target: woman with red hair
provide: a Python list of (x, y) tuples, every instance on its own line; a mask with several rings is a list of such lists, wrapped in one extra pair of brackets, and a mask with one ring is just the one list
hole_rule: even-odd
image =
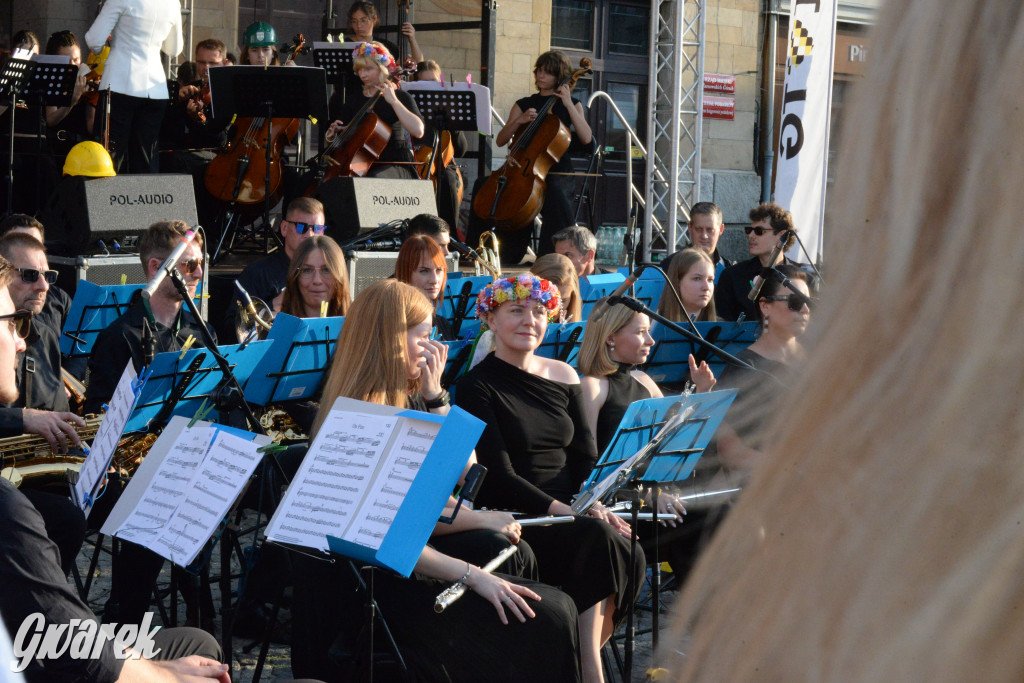
[(395, 277), (400, 281), (411, 285), (423, 293), (432, 304), (434, 308), (432, 339), (454, 340), (456, 336), (448, 320), (437, 313), (443, 299), (447, 277), (445, 260), (442, 250), (433, 238), (422, 234), (408, 237), (403, 243), (396, 264)]

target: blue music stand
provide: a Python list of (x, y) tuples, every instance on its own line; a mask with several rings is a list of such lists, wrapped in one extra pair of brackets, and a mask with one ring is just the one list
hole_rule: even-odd
[(245, 399), (251, 403), (264, 406), (279, 402), (306, 399), (315, 395), (332, 359), (336, 342), (344, 321), (344, 317), (310, 318), (299, 318), (285, 314), (277, 314), (265, 341), (274, 345), (264, 354), (252, 372), (250, 380), (245, 388)]
[[(100, 333), (127, 311), (135, 292), (146, 284), (109, 285), (101, 286), (83, 279), (78, 284), (59, 342), (61, 354), (70, 359), (89, 357), (96, 339)], [(201, 297), (201, 282), (196, 291), (196, 298)]]
[[(632, 296), (643, 303), (650, 308), (656, 311), (660, 302), (661, 296), (664, 290), (665, 281), (659, 276), (656, 278), (641, 278), (635, 283), (633, 288), (634, 292)], [(653, 271), (656, 276), (658, 271)], [(645, 274), (652, 271), (645, 271)]]
[(585, 322), (572, 322), (574, 323), (549, 324), (543, 340), (534, 353), (538, 356), (560, 360), (576, 367), (578, 352), (583, 338), (585, 326)]
[[(439, 315), (448, 319), (456, 330), (456, 334), (461, 335), (460, 324), (456, 318), (464, 322), (475, 319), (476, 313), (476, 297), (483, 288), (492, 282), (492, 278), (488, 276), (469, 276), (463, 277), (462, 274), (449, 273), (446, 283), (442, 302), (438, 310)], [(459, 301), (462, 296), (466, 296), (466, 304), (464, 312), (460, 318), (456, 314), (459, 308)]]
[(584, 485), (584, 489), (608, 476), (628, 458), (649, 444), (654, 436), (664, 423), (670, 410), (684, 410), (693, 406), (693, 413), (676, 428), (675, 432), (664, 439), (652, 455), (649, 464), (637, 477), (648, 482), (679, 482), (689, 477), (703, 452), (736, 396), (736, 389), (697, 394), (647, 399), (632, 403), (624, 415), (615, 434)]
[[(726, 365), (717, 355), (702, 352), (697, 344), (685, 338), (663, 325), (655, 324), (651, 332), (655, 342), (644, 369), (656, 383), (679, 383), (689, 375), (688, 356), (692, 353), (697, 361), (706, 360), (717, 378)], [(751, 344), (757, 338), (758, 322), (734, 323), (736, 322), (700, 322), (694, 323), (702, 336), (709, 342), (734, 355)]]
[(579, 282), (582, 305), (582, 319), (587, 320), (593, 307), (600, 298), (608, 296), (625, 280), (625, 276), (619, 273), (607, 273), (605, 274), (596, 274), (580, 278)]
[[(208, 350), (201, 347), (190, 349), (185, 352), (175, 351), (157, 354), (150, 366), (150, 374), (142, 388), (134, 410), (125, 427), (125, 433), (146, 430), (150, 422), (162, 409), (176, 386), (184, 377), (195, 358), (202, 358), (192, 380), (167, 417), (178, 415), (190, 417), (195, 415), (204, 399), (211, 398), (211, 394), (222, 380), (222, 375), (215, 359)], [(244, 345), (219, 346), (220, 353), (229, 361), (232, 372), (243, 387), (260, 359), (273, 346), (270, 342), (260, 341)]]

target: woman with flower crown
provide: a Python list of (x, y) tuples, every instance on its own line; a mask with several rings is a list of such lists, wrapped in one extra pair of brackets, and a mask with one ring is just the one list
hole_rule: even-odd
[(413, 151), (406, 133), (414, 139), (424, 136), (425, 127), (416, 103), (408, 93), (399, 90), (391, 78), (399, 68), (388, 49), (378, 42), (365, 42), (359, 44), (353, 52), (353, 69), (361, 83), (361, 90), (354, 91), (339, 88), (331, 99), (329, 107), (332, 122), (325, 135), (327, 142), (331, 142), (356, 115), (367, 101), (380, 95), (371, 111), (379, 117), (392, 131), (389, 141), (367, 174), (373, 177), (404, 178), (416, 179)]
[[(549, 323), (561, 318), (559, 290), (546, 280), (527, 274), (499, 279), (480, 292), (477, 304), (478, 315), (494, 335), (495, 350), (459, 381), (455, 403), (487, 424), (477, 447), (478, 460), (489, 472), (476, 501), (493, 509), (516, 510), (535, 515), (573, 515), (568, 504), (598, 460), (595, 445), (585, 417), (579, 378), (569, 364), (535, 355)], [(585, 681), (603, 681), (599, 651), (639, 590), (644, 571), (642, 552), (630, 564), (630, 526), (598, 504), (589, 515), (565, 524), (525, 527), (522, 534), (537, 555), (541, 580), (561, 588), (572, 597), (580, 614), (580, 637)]]

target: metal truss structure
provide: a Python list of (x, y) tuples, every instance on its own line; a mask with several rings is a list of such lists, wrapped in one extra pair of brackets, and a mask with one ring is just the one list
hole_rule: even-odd
[(677, 248), (685, 231), (678, 229), (681, 221), (688, 221), (690, 207), (699, 200), (701, 159), (705, 18), (706, 0), (652, 0), (650, 33), (655, 39), (649, 67), (648, 110), (651, 114), (647, 148), (647, 181), (643, 229), (643, 259), (649, 261), (652, 253), (672, 254)]

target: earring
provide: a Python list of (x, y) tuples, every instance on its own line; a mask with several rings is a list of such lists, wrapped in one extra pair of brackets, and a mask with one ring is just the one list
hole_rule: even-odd
[(614, 349), (615, 347), (615, 343), (614, 341), (610, 341), (609, 340), (608, 345), (610, 349)]

